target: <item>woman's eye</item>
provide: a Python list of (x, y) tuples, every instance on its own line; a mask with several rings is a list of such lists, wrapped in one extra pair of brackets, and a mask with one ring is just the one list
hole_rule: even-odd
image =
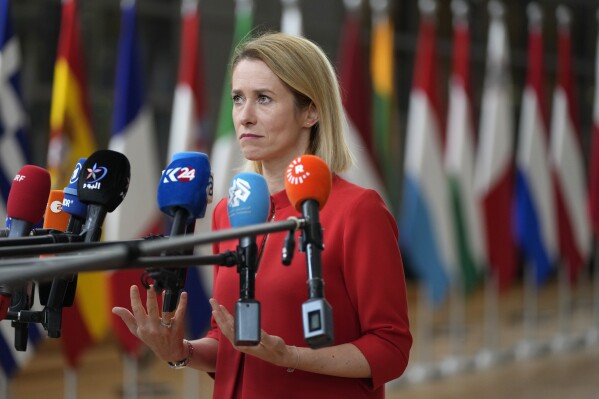
[(271, 99), (267, 96), (265, 95), (262, 95), (258, 96), (258, 102), (264, 104), (264, 103), (268, 103), (270, 100)]
[(236, 104), (241, 102), (242, 101), (242, 97), (239, 95), (233, 95), (232, 97), (233, 103), (235, 103)]

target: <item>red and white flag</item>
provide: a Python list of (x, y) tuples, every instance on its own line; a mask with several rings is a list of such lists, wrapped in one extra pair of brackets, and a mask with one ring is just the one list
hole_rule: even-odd
[(475, 191), (482, 210), (484, 235), (486, 242), (487, 256), (490, 267), (495, 276), (501, 291), (509, 287), (515, 278), (517, 270), (517, 256), (512, 217), (514, 174), (514, 159), (513, 146), (515, 139), (515, 126), (513, 117), (512, 82), (510, 70), (510, 58), (508, 37), (504, 17), (504, 9), (500, 2), (489, 2), (490, 23), (488, 32), (486, 70), (482, 98), (477, 151), (474, 177)]
[(558, 22), (558, 59), (557, 80), (553, 98), (550, 150), (555, 191), (560, 252), (562, 257), (566, 264), (570, 281), (575, 283), (581, 270), (590, 256), (591, 246), (591, 236), (586, 204), (588, 195), (585, 174), (580, 132), (577, 117), (577, 111), (574, 99), (574, 83), (571, 64), (570, 14), (565, 7), (561, 6), (557, 10)]

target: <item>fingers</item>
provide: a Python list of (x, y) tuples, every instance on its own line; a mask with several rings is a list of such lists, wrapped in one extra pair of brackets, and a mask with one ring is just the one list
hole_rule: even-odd
[(175, 312), (174, 317), (177, 320), (184, 320), (185, 318), (188, 299), (188, 295), (187, 292), (183, 291), (180, 295), (178, 304)]
[(147, 313), (150, 318), (157, 318), (159, 317), (159, 313), (157, 299), (156, 291), (154, 289), (152, 285), (147, 291), (146, 305)]
[(143, 306), (140, 295), (139, 288), (135, 285), (130, 286), (130, 295), (131, 307), (133, 314), (136, 319), (139, 319), (146, 316), (146, 312)]
[(114, 314), (121, 318), (126, 325), (130, 332), (135, 336), (137, 336), (137, 323), (135, 318), (132, 313), (128, 310), (124, 308), (120, 307), (113, 307), (112, 312)]

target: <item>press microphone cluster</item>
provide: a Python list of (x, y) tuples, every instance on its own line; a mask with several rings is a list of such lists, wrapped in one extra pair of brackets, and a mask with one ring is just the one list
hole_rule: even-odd
[[(11, 221), (7, 237), (0, 242), (0, 256), (19, 255), (31, 255), (37, 251), (19, 253), (17, 246), (34, 246), (44, 243), (68, 243), (75, 242), (90, 243), (100, 240), (101, 228), (106, 212), (112, 212), (122, 201), (127, 191), (130, 174), (129, 162), (123, 154), (108, 150), (100, 150), (91, 155), (88, 159), (81, 159), (75, 167), (68, 186), (63, 190), (54, 190), (50, 193), (50, 176), (46, 170), (32, 165), (25, 165), (14, 179), (7, 204), (7, 214)], [(78, 274), (57, 273), (51, 282), (40, 281), (39, 288), (40, 302), (45, 308), (41, 311), (30, 311), (34, 296), (34, 277), (11, 283), (1, 280), (0, 295), (3, 304), (9, 296), (10, 307), (6, 312), (0, 307), (0, 319), (10, 319), (15, 329), (15, 350), (26, 351), (28, 323), (41, 323), (48, 332), (49, 337), (60, 337), (63, 306), (72, 306), (74, 300)], [(41, 220), (45, 222), (42, 230), (32, 230), (32, 226)]]
[[(18, 221), (9, 237), (0, 240), (0, 259), (18, 254), (18, 245), (23, 249), (19, 256), (43, 253), (61, 255), (34, 259), (28, 258), (3, 261), (0, 268), (0, 305), (10, 299), (11, 307), (3, 314), (0, 306), (0, 320), (7, 318), (18, 323), (41, 322), (48, 331), (49, 336), (60, 336), (61, 307), (73, 305), (78, 272), (145, 267), (157, 290), (165, 290), (162, 313), (168, 315), (176, 309), (180, 293), (185, 284), (187, 267), (198, 265), (236, 266), (240, 277), (240, 295), (235, 307), (235, 341), (237, 345), (256, 345), (260, 340), (260, 305), (255, 296), (255, 275), (260, 265), (256, 236), (277, 232), (289, 232), (282, 253), (282, 264), (289, 264), (293, 255), (295, 232), (301, 231), (299, 250), (306, 253), (308, 283), (308, 301), (301, 305), (305, 340), (313, 348), (329, 345), (333, 342), (332, 310), (324, 295), (324, 282), (322, 276), (321, 252), (324, 248), (319, 212), (327, 201), (331, 188), (331, 175), (325, 163), (317, 157), (307, 155), (297, 158), (290, 164), (286, 174), (286, 189), (290, 202), (303, 216), (282, 221), (267, 222), (270, 206), (270, 198), (266, 182), (260, 174), (240, 173), (231, 182), (227, 207), (231, 228), (204, 234), (193, 234), (196, 220), (204, 216), (212, 195), (212, 175), (207, 155), (199, 153), (178, 153), (160, 176), (157, 199), (162, 212), (172, 217), (170, 236), (155, 240), (133, 240), (117, 242), (98, 242), (104, 217), (119, 205), (127, 193), (130, 175), (129, 161), (122, 154), (107, 150), (101, 150), (78, 162), (68, 187), (64, 189), (61, 210), (63, 214), (60, 224), (50, 224), (51, 216), (43, 227), (47, 236), (29, 237), (33, 224), (38, 222), (42, 213), (24, 219), (22, 213), (8, 214)], [(13, 294), (17, 289), (28, 295), (27, 283), (34, 280), (43, 281), (51, 280), (39, 294), (45, 305), (43, 314), (29, 312), (23, 304), (23, 311), (13, 311)], [(239, 239), (236, 251), (210, 256), (193, 256), (195, 246)], [(50, 200), (49, 211), (59, 207), (60, 200)], [(24, 242), (43, 237), (51, 242)], [(48, 198), (48, 194), (38, 193), (34, 197)], [(13, 239), (24, 240), (17, 243)]]

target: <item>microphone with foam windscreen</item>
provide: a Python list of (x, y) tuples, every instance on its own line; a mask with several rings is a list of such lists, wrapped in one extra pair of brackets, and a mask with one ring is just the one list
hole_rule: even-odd
[(302, 304), (302, 315), (305, 341), (313, 348), (330, 345), (334, 342), (332, 308), (324, 297), (324, 283), (322, 276), (321, 252), (324, 248), (319, 212), (325, 205), (331, 191), (332, 181), (330, 170), (324, 161), (314, 155), (304, 155), (292, 160), (286, 172), (285, 187), (289, 200), (296, 210), (301, 212), (306, 221), (302, 230), (300, 250), (306, 254), (308, 278), (308, 300)]
[[(260, 341), (260, 304), (255, 298), (255, 276), (258, 266), (258, 250), (255, 236), (246, 236), (240, 238), (237, 249), (238, 257), (238, 271), (240, 279), (240, 297), (236, 304), (235, 311), (235, 345), (242, 346), (248, 346), (257, 345)], [(227, 206), (229, 220), (231, 227), (243, 227), (266, 222), (269, 214), (270, 198), (268, 187), (263, 176), (259, 174), (250, 172), (245, 172), (236, 175), (230, 184)]]
[(10, 229), (8, 237), (23, 237), (29, 235), (33, 226), (41, 221), (44, 214), (45, 209), (50, 190), (50, 176), (48, 171), (37, 166), (31, 165), (25, 165), (14, 178), (12, 184), (7, 203), (7, 215), (10, 219)]
[[(7, 215), (11, 220), (10, 229), (8, 237), (13, 238), (28, 236), (33, 226), (42, 219), (50, 190), (50, 176), (48, 170), (32, 165), (24, 165), (13, 180), (7, 203)], [(0, 295), (11, 295), (9, 311), (18, 313), (25, 310), (29, 310), (33, 304), (34, 286), (33, 282), (26, 282), (12, 287), (0, 285)], [(25, 351), (27, 347), (28, 329), (28, 324), (20, 321), (13, 321), (12, 325), (15, 329), (15, 339), (14, 346), (17, 351)]]
[(87, 205), (87, 215), (82, 231), (85, 235), (84, 242), (95, 242), (101, 240), (102, 226), (107, 213), (114, 211), (124, 199), (128, 190), (130, 178), (130, 164), (126, 156), (121, 153), (110, 150), (97, 150), (83, 163), (80, 176), (77, 183), (77, 194), (80, 201)]
[[(208, 155), (198, 152), (184, 152), (174, 154), (171, 162), (163, 172), (158, 187), (157, 200), (160, 210), (173, 218), (170, 235), (171, 237), (193, 233), (196, 219), (205, 217), (207, 205), (212, 202), (213, 180)], [(171, 315), (175, 310), (178, 302), (179, 296), (185, 285), (186, 275), (186, 268), (176, 268), (174, 269), (164, 269), (159, 273), (160, 277), (156, 281), (158, 291), (165, 290), (162, 310), (165, 323), (169, 322)], [(168, 255), (176, 255), (171, 251)], [(194, 252), (190, 250), (185, 253)]]

